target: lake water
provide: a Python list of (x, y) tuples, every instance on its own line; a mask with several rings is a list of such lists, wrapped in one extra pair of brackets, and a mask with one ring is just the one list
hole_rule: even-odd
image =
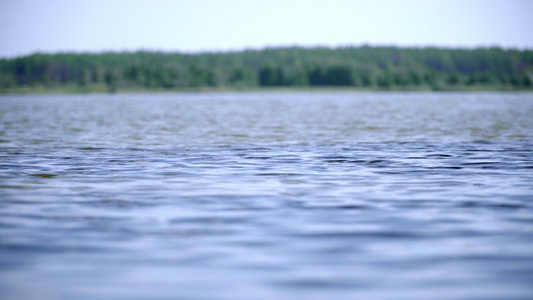
[(493, 93), (353, 93), (345, 92), (295, 93), (234, 93), (0, 96), (0, 297), (4, 299), (410, 299), (533, 299), (533, 94)]

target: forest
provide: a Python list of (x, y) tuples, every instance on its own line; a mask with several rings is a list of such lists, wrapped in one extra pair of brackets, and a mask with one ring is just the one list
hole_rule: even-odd
[(178, 53), (148, 51), (96, 53), (61, 53), (53, 54), (37, 53), (26, 56), (0, 60), (0, 93), (56, 90), (68, 92), (98, 92), (172, 90), (195, 90), (224, 89), (239, 90), (282, 87), (287, 88), (340, 87), (369, 90), (532, 90), (533, 66), (533, 50), (504, 49), (495, 47), (470, 49), (456, 48), (412, 48), (361, 46), (357, 47), (287, 47), (227, 52)]

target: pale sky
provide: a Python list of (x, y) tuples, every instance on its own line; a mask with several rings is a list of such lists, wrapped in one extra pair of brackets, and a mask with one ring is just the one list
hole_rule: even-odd
[(0, 0), (0, 57), (12, 57), (38, 52), (74, 51), (78, 52), (153, 50), (189, 52), (231, 50), (280, 46), (336, 46), (369, 44), (374, 45), (470, 47), (485, 46), (499, 46), (507, 48), (533, 48), (533, 0), (313, 0), (218, 0), (171, 0)]

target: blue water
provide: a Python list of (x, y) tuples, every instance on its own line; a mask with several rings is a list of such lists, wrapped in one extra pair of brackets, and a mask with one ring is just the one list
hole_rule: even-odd
[(293, 93), (239, 93), (0, 96), (0, 299), (501, 299), (533, 299), (533, 94), (491, 93)]

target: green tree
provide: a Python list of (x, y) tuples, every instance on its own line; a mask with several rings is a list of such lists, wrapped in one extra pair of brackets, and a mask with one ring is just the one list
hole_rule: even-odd
[(456, 73), (452, 73), (447, 76), (446, 83), (449, 85), (455, 85), (459, 84), (459, 77)]
[(113, 70), (107, 70), (105, 73), (105, 75), (104, 79), (107, 86), (109, 92), (111, 93), (115, 93), (117, 89), (118, 80), (118, 76), (116, 74)]
[(380, 88), (387, 88), (391, 86), (392, 82), (391, 76), (388, 72), (377, 78), (377, 83)]

